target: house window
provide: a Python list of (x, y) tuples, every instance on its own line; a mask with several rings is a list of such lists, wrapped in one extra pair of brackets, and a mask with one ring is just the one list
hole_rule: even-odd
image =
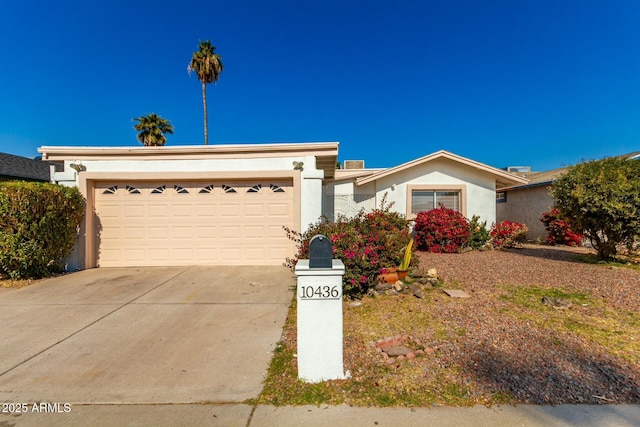
[(151, 191), (151, 194), (162, 194), (166, 188), (165, 184), (160, 186)]
[(426, 211), (437, 208), (441, 206), (458, 211), (460, 211), (460, 192), (458, 191), (418, 190), (412, 190), (411, 195), (411, 214), (415, 215), (419, 212)]
[(442, 184), (438, 185), (430, 184), (422, 185), (408, 184), (406, 194), (406, 211), (407, 219), (414, 219), (419, 212), (428, 211), (441, 206), (457, 211), (466, 217), (467, 213), (466, 211), (467, 199), (467, 188), (465, 184)]
[(496, 192), (496, 203), (503, 203), (507, 202), (507, 193), (505, 192)]
[(179, 194), (188, 194), (189, 192), (188, 190), (179, 185), (174, 185), (174, 190)]

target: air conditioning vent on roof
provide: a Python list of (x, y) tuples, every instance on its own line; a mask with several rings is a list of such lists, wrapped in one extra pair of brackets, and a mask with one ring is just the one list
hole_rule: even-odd
[(522, 173), (531, 172), (531, 167), (529, 166), (510, 166), (506, 168), (508, 172), (515, 173)]
[(364, 160), (345, 160), (344, 163), (344, 168), (347, 169), (364, 169)]

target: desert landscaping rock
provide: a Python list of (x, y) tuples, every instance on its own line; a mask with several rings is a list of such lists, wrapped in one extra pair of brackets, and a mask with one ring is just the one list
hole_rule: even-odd
[(391, 283), (387, 283), (379, 282), (374, 288), (375, 290), (379, 292), (383, 292), (393, 287), (393, 284)]
[(542, 299), (542, 304), (549, 305), (555, 309), (560, 310), (565, 310), (570, 308), (574, 305), (571, 300), (560, 298), (555, 298), (547, 296), (543, 296)]
[(399, 346), (394, 346), (386, 348), (383, 348), (383, 350), (388, 356), (392, 357), (401, 356), (405, 356), (413, 351), (412, 350), (412, 349), (402, 345), (397, 345)]
[(420, 287), (415, 285), (412, 285), (411, 284), (410, 289), (412, 293), (415, 297), (423, 299), (425, 296), (425, 292)]
[(453, 298), (470, 298), (470, 295), (465, 292), (461, 290), (448, 289), (444, 289), (444, 293)]

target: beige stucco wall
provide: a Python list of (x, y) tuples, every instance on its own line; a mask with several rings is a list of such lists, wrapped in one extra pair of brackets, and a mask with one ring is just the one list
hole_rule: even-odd
[(547, 233), (540, 219), (541, 215), (553, 207), (553, 200), (549, 194), (547, 185), (522, 189), (515, 189), (507, 192), (507, 201), (503, 203), (496, 203), (496, 213), (498, 222), (506, 220), (522, 223), (527, 225), (529, 229), (528, 239), (533, 240), (540, 239), (544, 241), (547, 235)]
[(393, 210), (408, 215), (407, 200), (407, 189), (409, 185), (432, 186), (444, 185), (451, 186), (459, 186), (464, 188), (465, 197), (462, 201), (463, 207), (463, 212), (467, 218), (477, 215), (489, 225), (496, 220), (495, 201), (495, 177), (489, 173), (475, 169), (457, 162), (447, 159), (436, 159), (424, 164), (401, 171), (395, 174), (378, 179), (376, 191), (378, 202), (386, 192), (387, 200), (394, 203)]
[[(432, 187), (436, 189), (442, 186), (448, 186), (460, 188), (464, 194), (463, 207), (463, 213), (469, 218), (476, 214), (489, 225), (496, 221), (495, 200), (495, 177), (491, 174), (448, 159), (437, 159), (409, 168), (371, 182), (361, 185), (354, 185), (355, 179), (325, 184), (325, 198), (335, 196), (335, 205), (325, 203), (325, 213), (334, 208), (336, 213), (340, 211), (338, 204), (341, 196), (348, 196), (359, 198), (358, 208), (362, 206), (368, 208), (380, 207), (381, 201), (386, 194), (388, 203), (393, 203), (392, 209), (407, 216), (407, 191), (409, 186)], [(369, 200), (361, 201), (365, 195), (376, 195)]]

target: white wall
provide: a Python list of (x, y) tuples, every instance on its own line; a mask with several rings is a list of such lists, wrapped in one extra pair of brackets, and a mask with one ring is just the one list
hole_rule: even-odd
[(480, 171), (448, 159), (435, 159), (425, 164), (408, 169), (380, 179), (376, 183), (377, 206), (379, 206), (381, 198), (387, 193), (387, 201), (394, 203), (392, 210), (402, 213), (407, 215), (407, 185), (466, 185), (466, 214), (469, 219), (474, 215), (479, 215), (482, 221), (487, 221), (487, 225), (491, 225), (496, 219), (495, 196), (495, 177), (489, 173)]
[(71, 163), (81, 163), (86, 172), (94, 172), (113, 173), (113, 180), (117, 179), (118, 173), (129, 172), (228, 172), (231, 179), (235, 172), (255, 172), (258, 177), (260, 171), (293, 171), (293, 161), (304, 163), (301, 175), (301, 205), (300, 230), (305, 231), (310, 223), (316, 222), (322, 213), (322, 181), (324, 177), (324, 171), (316, 169), (316, 160), (314, 156), (305, 156), (303, 157), (288, 157), (233, 159), (161, 160), (84, 160), (80, 158), (73, 161), (65, 161), (64, 171), (55, 173), (53, 179), (61, 185), (72, 186), (78, 186), (78, 177), (76, 171), (70, 167)]

